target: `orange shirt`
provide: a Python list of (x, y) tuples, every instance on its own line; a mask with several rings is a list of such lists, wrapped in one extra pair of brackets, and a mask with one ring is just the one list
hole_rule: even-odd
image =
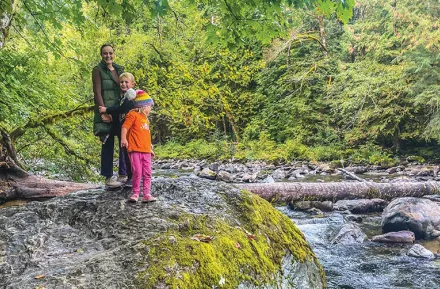
[(151, 153), (151, 138), (149, 122), (148, 118), (144, 115), (135, 111), (130, 111), (127, 115), (122, 127), (129, 129), (127, 135), (128, 146), (127, 151), (130, 152), (134, 151), (137, 152)]

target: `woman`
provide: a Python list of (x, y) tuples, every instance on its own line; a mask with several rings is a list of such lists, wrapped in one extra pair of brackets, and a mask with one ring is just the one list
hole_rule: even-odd
[(120, 98), (119, 75), (123, 72), (124, 68), (114, 62), (114, 50), (112, 46), (108, 44), (103, 44), (100, 49), (102, 60), (92, 71), (92, 76), (94, 96), (95, 105), (94, 112), (94, 124), (93, 131), (95, 135), (99, 137), (102, 143), (101, 156), (101, 175), (106, 178), (105, 183), (109, 188), (122, 186), (122, 182), (113, 179), (113, 166), (114, 140), (115, 136), (119, 136), (119, 117), (116, 115), (110, 115), (105, 113), (101, 114), (98, 109), (98, 106), (113, 107), (118, 105)]

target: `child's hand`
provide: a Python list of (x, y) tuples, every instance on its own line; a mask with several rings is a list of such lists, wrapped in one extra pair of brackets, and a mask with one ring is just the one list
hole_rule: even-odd
[(104, 106), (99, 106), (98, 108), (100, 113), (106, 113), (106, 109), (108, 109)]
[(101, 114), (102, 121), (108, 123), (112, 122), (112, 116), (108, 114)]
[(121, 142), (121, 147), (126, 147), (127, 149), (128, 145), (128, 141), (126, 139), (122, 139)]

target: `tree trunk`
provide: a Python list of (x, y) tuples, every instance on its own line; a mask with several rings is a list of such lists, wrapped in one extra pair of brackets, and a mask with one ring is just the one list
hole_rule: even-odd
[(5, 44), (5, 42), (7, 37), (9, 33), (9, 29), (13, 18), (14, 12), (14, 0), (10, 0), (8, 1), (6, 0), (5, 2), (0, 4), (0, 8), (4, 9), (4, 10), (0, 12), (0, 50)]
[(0, 203), (10, 200), (19, 199), (39, 199), (64, 195), (75, 191), (87, 189), (98, 188), (97, 184), (88, 184), (60, 181), (52, 180), (39, 177), (30, 174), (24, 170), (18, 159), (14, 145), (14, 139), (22, 136), (26, 129), (38, 127), (53, 123), (56, 119), (68, 117), (72, 115), (76, 112), (83, 113), (89, 111), (92, 106), (82, 106), (69, 111), (56, 113), (52, 115), (40, 119), (39, 121), (31, 120), (21, 127), (15, 129), (10, 132), (0, 125)]
[[(99, 187), (95, 184), (88, 184), (60, 181), (52, 180), (39, 177), (30, 174), (18, 166), (14, 160), (9, 155), (8, 151), (5, 147), (5, 138), (2, 136), (0, 147), (0, 204), (6, 201), (17, 199), (41, 199), (58, 196), (66, 195), (75, 191)], [(15, 151), (12, 144), (10, 144), (11, 149)]]
[(320, 38), (322, 45), (325, 49), (323, 51), (324, 55), (327, 56), (326, 36), (324, 22), (324, 16), (322, 15), (318, 15), (319, 31)]
[(389, 200), (398, 197), (421, 197), (425, 195), (430, 195), (440, 193), (440, 182), (431, 181), (429, 182), (406, 182), (386, 183), (364, 182), (339, 182), (317, 183), (303, 183), (299, 182), (285, 183), (263, 183), (237, 184), (236, 186), (258, 195), (264, 199), (271, 202), (289, 202), (309, 200), (323, 201), (327, 200), (334, 201), (346, 199), (379, 198)]

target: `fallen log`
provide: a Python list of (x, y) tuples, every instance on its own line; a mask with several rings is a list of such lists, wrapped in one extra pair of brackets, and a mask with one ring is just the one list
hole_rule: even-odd
[(63, 196), (75, 191), (99, 188), (100, 186), (95, 184), (79, 183), (64, 181), (53, 180), (30, 175), (20, 178), (7, 178), (9, 179), (0, 178), (0, 204), (7, 201), (21, 199), (40, 200), (59, 196)]
[(440, 182), (432, 181), (426, 182), (405, 182), (387, 183), (365, 182), (338, 182), (316, 183), (293, 182), (269, 183), (254, 183), (236, 184), (237, 187), (251, 192), (270, 202), (281, 202), (285, 203), (299, 201), (334, 201), (345, 199), (364, 199), (379, 198), (389, 200), (399, 197), (420, 197), (427, 195), (438, 194), (440, 191)]
[(350, 172), (344, 169), (341, 168), (337, 169), (337, 170), (341, 172), (345, 175), (354, 180), (356, 180), (362, 182), (366, 182), (368, 181), (364, 179), (359, 177), (353, 173)]

